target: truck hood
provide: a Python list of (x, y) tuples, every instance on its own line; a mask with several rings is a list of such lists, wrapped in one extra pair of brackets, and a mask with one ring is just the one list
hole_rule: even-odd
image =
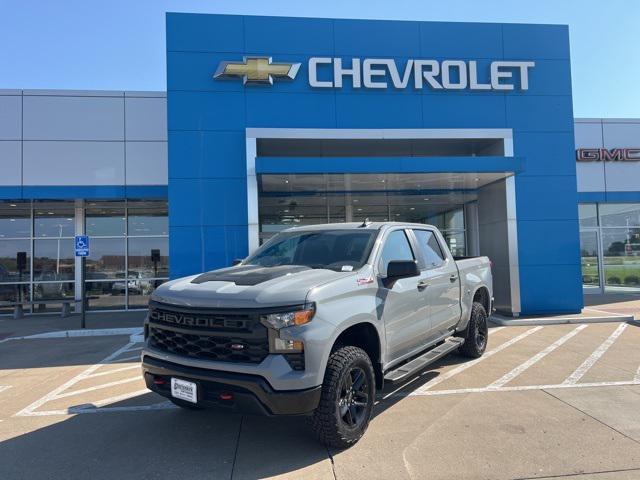
[(208, 308), (257, 308), (301, 304), (305, 302), (308, 293), (313, 288), (354, 274), (350, 272), (338, 272), (326, 269), (312, 269), (308, 267), (296, 266), (263, 267), (247, 265), (227, 268), (170, 281), (158, 287), (152, 295), (152, 300), (175, 305)]

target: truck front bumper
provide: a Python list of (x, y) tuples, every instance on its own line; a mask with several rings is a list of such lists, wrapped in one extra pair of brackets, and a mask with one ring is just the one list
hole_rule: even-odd
[(143, 373), (147, 388), (167, 398), (171, 398), (171, 377), (180, 378), (197, 384), (198, 406), (219, 408), (238, 413), (246, 413), (266, 415), (302, 415), (312, 413), (318, 405), (321, 392), (321, 386), (303, 390), (294, 390), (278, 391), (273, 389), (265, 379), (259, 376), (215, 370), (211, 370), (176, 364), (145, 355), (142, 362)]

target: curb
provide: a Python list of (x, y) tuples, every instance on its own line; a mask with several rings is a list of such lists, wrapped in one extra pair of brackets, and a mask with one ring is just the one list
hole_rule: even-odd
[(141, 334), (143, 329), (140, 327), (133, 327), (129, 328), (96, 329), (69, 330), (48, 332), (18, 337), (11, 337), (1, 340), (0, 343), (2, 343), (13, 340), (44, 339), (59, 338), (76, 338), (81, 337), (104, 336), (129, 335), (132, 336)]
[(600, 323), (634, 322), (634, 315), (617, 315), (590, 317), (546, 317), (532, 318), (512, 319), (495, 314), (491, 316), (490, 321), (501, 326), (529, 326), (548, 325), (571, 324)]

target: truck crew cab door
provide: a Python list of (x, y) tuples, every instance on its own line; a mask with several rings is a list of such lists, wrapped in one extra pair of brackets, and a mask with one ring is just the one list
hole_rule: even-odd
[(428, 285), (426, 289), (429, 313), (433, 335), (437, 336), (454, 326), (459, 322), (461, 316), (460, 295), (460, 282), (458, 269), (453, 258), (447, 248), (442, 244), (443, 239), (437, 235), (435, 231), (428, 229), (412, 229), (419, 250), (426, 268), (425, 273)]
[(391, 362), (414, 351), (424, 345), (429, 330), (428, 319), (428, 304), (425, 291), (421, 283), (425, 280), (423, 275), (396, 280), (391, 286), (384, 286), (389, 261), (410, 261), (417, 260), (418, 256), (413, 249), (404, 228), (392, 230), (385, 235), (377, 264), (381, 287), (377, 293), (378, 316), (383, 320), (386, 335), (387, 353), (387, 362)]

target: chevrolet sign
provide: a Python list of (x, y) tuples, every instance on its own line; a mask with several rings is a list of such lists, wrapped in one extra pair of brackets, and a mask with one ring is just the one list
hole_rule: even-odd
[[(508, 91), (517, 89), (525, 92), (529, 87), (529, 71), (536, 66), (534, 61), (491, 61), (487, 74), (480, 75), (477, 61), (449, 60), (410, 59), (399, 66), (394, 59), (374, 58), (352, 58), (345, 62), (342, 58), (322, 57), (311, 57), (308, 62), (308, 77), (309, 85), (314, 88), (342, 88), (346, 79), (354, 89), (386, 89), (392, 86), (396, 89), (404, 89), (410, 86), (416, 89), (430, 88), (436, 90)], [(244, 84), (273, 84), (274, 79), (294, 80), (301, 63), (273, 63), (271, 57), (245, 57), (242, 62), (221, 62), (214, 76), (215, 79), (226, 78), (242, 78)]]

